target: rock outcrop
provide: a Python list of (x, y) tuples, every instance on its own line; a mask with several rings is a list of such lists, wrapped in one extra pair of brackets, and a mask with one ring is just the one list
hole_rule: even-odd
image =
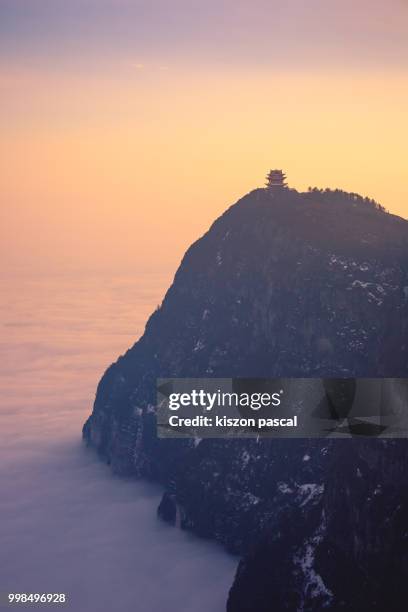
[(311, 191), (303, 194), (285, 188), (272, 196), (264, 189), (256, 189), (227, 210), (187, 252), (159, 309), (151, 316), (139, 341), (107, 370), (99, 384), (93, 411), (83, 429), (84, 437), (118, 473), (160, 481), (166, 489), (158, 513), (170, 523), (223, 543), (228, 549), (242, 556), (228, 602), (228, 612), (263, 612), (333, 610), (398, 612), (406, 609), (408, 562), (408, 447), (405, 440), (354, 439), (350, 440), (158, 440), (155, 431), (155, 393), (157, 377), (408, 377), (408, 222), (387, 213), (371, 201), (339, 191)]

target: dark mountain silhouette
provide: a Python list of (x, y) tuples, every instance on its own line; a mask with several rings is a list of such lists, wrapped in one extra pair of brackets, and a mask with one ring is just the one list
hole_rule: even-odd
[(242, 557), (228, 603), (228, 612), (263, 612), (332, 610), (398, 612), (406, 609), (408, 562), (408, 447), (405, 440), (354, 439), (350, 440), (158, 440), (155, 433), (155, 390), (157, 377), (408, 377), (408, 222), (387, 212), (371, 200), (337, 190), (312, 190), (302, 193), (284, 188), (271, 193), (261, 188), (251, 192), (226, 211), (186, 253), (160, 308), (151, 316), (141, 339), (105, 373), (99, 384), (93, 412), (84, 427), (84, 437), (117, 472), (160, 481), (166, 487), (158, 514), (169, 522), (219, 541)]

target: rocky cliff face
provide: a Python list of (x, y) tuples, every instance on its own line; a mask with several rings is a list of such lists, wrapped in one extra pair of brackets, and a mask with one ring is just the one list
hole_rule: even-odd
[(158, 514), (167, 521), (224, 543), (227, 548), (243, 556), (228, 602), (228, 612), (318, 610), (393, 611), (406, 610), (407, 594), (403, 578), (408, 572), (408, 447), (404, 441), (356, 440), (201, 440), (158, 440), (155, 434), (155, 389), (157, 377), (408, 377), (408, 222), (387, 213), (358, 196), (337, 191), (299, 193), (293, 190), (278, 190), (272, 198), (264, 189), (255, 190), (226, 211), (202, 238), (189, 248), (160, 308), (151, 316), (141, 339), (105, 373), (99, 385), (92, 415), (84, 426), (84, 437), (117, 472), (158, 480), (166, 487)]

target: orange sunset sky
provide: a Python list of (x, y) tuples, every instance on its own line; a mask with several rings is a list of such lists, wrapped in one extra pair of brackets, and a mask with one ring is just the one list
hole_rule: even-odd
[(185, 250), (223, 210), (248, 191), (262, 184), (270, 166), (285, 169), (290, 186), (303, 190), (310, 186), (341, 188), (373, 197), (393, 213), (408, 217), (407, 154), (408, 130), (408, 3), (404, 0), (284, 0), (206, 0), (69, 0), (0, 0), (0, 37), (1, 217), (3, 273), (78, 270), (174, 270)]

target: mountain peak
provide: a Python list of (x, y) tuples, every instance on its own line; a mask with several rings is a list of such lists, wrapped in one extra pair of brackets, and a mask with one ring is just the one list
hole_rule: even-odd
[[(339, 190), (310, 190), (303, 193), (281, 186), (272, 190), (259, 188), (244, 196), (215, 221), (207, 233), (188, 249), (160, 308), (151, 315), (142, 338), (107, 370), (99, 385), (93, 412), (84, 427), (84, 436), (118, 472), (159, 480), (167, 488), (158, 514), (172, 523), (180, 515), (183, 527), (219, 540), (236, 553), (248, 553), (240, 568), (227, 606), (230, 612), (247, 612), (252, 609), (267, 612), (277, 596), (279, 610), (287, 609), (288, 594), (306, 592), (305, 599), (291, 608), (316, 610), (327, 603), (329, 590), (321, 590), (322, 599), (314, 600), (315, 587), (309, 588), (310, 576), (317, 576), (309, 551), (311, 542), (315, 544), (319, 579), (328, 586), (336, 610), (352, 602), (364, 581), (358, 579), (354, 591), (344, 592), (342, 576), (366, 576), (373, 562), (368, 551), (377, 546), (377, 524), (383, 525), (382, 540), (390, 543), (394, 527), (398, 542), (403, 541), (404, 527), (397, 512), (389, 522), (388, 505), (375, 506), (380, 475), (386, 491), (398, 491), (391, 479), (403, 484), (406, 470), (399, 447), (393, 443), (383, 449), (388, 457), (369, 468), (373, 440), (353, 440), (353, 457), (328, 440), (204, 440), (197, 445), (191, 440), (157, 439), (154, 409), (157, 378), (279, 378), (408, 377), (408, 222), (389, 214), (371, 200)], [(404, 568), (403, 555), (384, 546), (386, 553), (378, 559), (378, 576), (394, 577), (397, 567)], [(358, 610), (373, 610), (370, 597), (381, 596), (380, 578), (365, 588)], [(357, 511), (344, 508), (340, 531), (337, 509), (353, 495)], [(340, 570), (331, 565), (331, 550), (340, 551)], [(258, 599), (254, 599), (251, 585), (255, 585)], [(352, 488), (344, 493), (344, 482)], [(281, 562), (288, 571), (281, 573)]]

